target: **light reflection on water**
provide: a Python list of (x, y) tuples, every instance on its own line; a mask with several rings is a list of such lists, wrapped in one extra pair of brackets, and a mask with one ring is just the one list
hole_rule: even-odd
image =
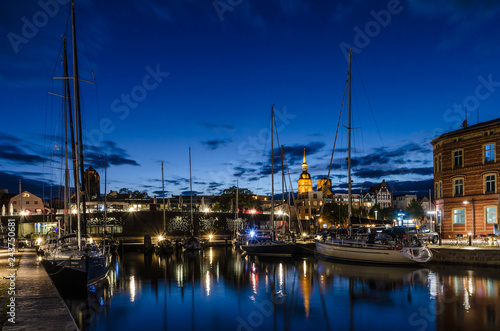
[(118, 257), (106, 280), (90, 290), (87, 299), (67, 298), (66, 301), (81, 330), (135, 330), (147, 328), (153, 330), (298, 330), (315, 328), (323, 330), (499, 330), (500, 274), (499, 269), (473, 268), (448, 266), (425, 268), (403, 268), (351, 265), (319, 260), (314, 257), (298, 259), (263, 259), (245, 257), (231, 248), (211, 248), (198, 253), (181, 253), (163, 257), (135, 252), (128, 252)]

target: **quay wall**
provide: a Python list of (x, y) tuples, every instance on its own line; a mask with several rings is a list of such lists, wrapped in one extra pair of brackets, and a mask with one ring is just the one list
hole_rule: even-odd
[[(157, 236), (163, 232), (163, 211), (141, 211), (139, 212), (116, 212), (108, 213), (108, 225), (119, 225), (123, 228), (121, 233), (116, 233), (116, 237), (142, 237), (147, 234)], [(227, 236), (233, 234), (233, 221), (235, 218), (235, 213), (219, 213), (213, 212), (209, 213), (197, 212), (193, 212), (193, 226), (195, 235), (205, 235), (211, 233), (221, 236)], [(18, 216), (2, 216), (1, 221), (5, 226), (7, 223), (7, 219), (16, 219), (17, 229), (17, 236), (23, 237), (31, 233), (35, 233), (35, 223), (56, 223), (58, 218), (62, 218), (62, 215), (31, 215), (29, 216), (23, 216), (21, 220)], [(182, 212), (166, 211), (167, 233), (172, 236), (184, 236), (190, 233), (191, 223), (190, 212)], [(243, 225), (260, 227), (258, 225), (264, 225), (269, 219), (269, 215), (259, 214), (240, 214), (238, 215), (243, 221)], [(86, 216), (88, 228), (94, 226), (102, 226), (104, 217), (102, 213), (91, 213)], [(76, 222), (73, 220), (73, 228), (76, 228)]]
[(485, 266), (500, 267), (500, 248), (489, 248), (467, 247), (431, 247), (433, 258), (432, 263), (437, 264), (455, 264), (462, 265)]

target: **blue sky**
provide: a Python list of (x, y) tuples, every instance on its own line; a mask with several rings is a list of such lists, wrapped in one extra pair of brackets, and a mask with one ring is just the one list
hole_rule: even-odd
[[(193, 1), (102, 1), (76, 0), (80, 78), (95, 81), (96, 85), (82, 82), (86, 158), (103, 174), (101, 159), (108, 154), (108, 189), (128, 188), (148, 191), (151, 195), (161, 193), (161, 161), (165, 163), (166, 190), (169, 195), (189, 191), (188, 148), (192, 148), (193, 191), (200, 194), (217, 194), (236, 183), (260, 194), (270, 193), (270, 107), (275, 105), (280, 143), (284, 145), (294, 189), (301, 170), (302, 150), (306, 148), (309, 173), (316, 179), (326, 177), (347, 75), (346, 46), (354, 48), (352, 105), (353, 115), (353, 176), (355, 191), (386, 179), (395, 193), (414, 191), (424, 193), (432, 188), (432, 151), (429, 142), (440, 133), (458, 129), (464, 119), (467, 106), (469, 124), (480, 122), (497, 118), (500, 101), (500, 65), (499, 4), (495, 1), (424, 0), (400, 1), (251, 1), (247, 0)], [(60, 160), (62, 125), (61, 100), (47, 92), (62, 93), (62, 82), (51, 77), (61, 76), (61, 35), (68, 33), (69, 0), (19, 1), (0, 3), (0, 85), (2, 116), (0, 131), (0, 187), (16, 193), (21, 178), (25, 188), (37, 193), (61, 182)], [(346, 131), (341, 125), (334, 158), (332, 177), (334, 188), (346, 189)], [(282, 180), (279, 174), (274, 184), (280, 189)], [(343, 114), (342, 125), (348, 122)]]

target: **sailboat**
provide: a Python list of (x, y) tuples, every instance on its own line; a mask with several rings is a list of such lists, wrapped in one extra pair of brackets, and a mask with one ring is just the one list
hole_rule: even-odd
[(163, 233), (159, 236), (157, 244), (155, 246), (155, 251), (159, 254), (165, 254), (172, 253), (174, 250), (174, 246), (171, 240), (167, 239), (166, 236), (166, 217), (165, 212), (166, 214), (164, 183), (163, 161), (162, 164), (162, 187), (163, 209)]
[(252, 255), (260, 256), (283, 257), (291, 257), (295, 248), (295, 244), (275, 240), (276, 236), (274, 214), (274, 141), (273, 133), (274, 119), (274, 110), (271, 106), (271, 176), (272, 180), (271, 199), (271, 215), (272, 237), (261, 237), (253, 236), (244, 244), (240, 246), (247, 254)]
[(193, 209), (192, 181), (191, 170), (191, 148), (189, 148), (189, 159), (190, 181), (190, 220), (191, 236), (188, 238), (184, 240), (182, 244), (185, 250), (190, 251), (198, 250), (203, 249), (204, 244), (201, 240), (194, 236), (194, 232)]
[[(83, 173), (83, 154), (79, 88), (75, 19), (75, 8), (73, 0), (71, 8), (72, 22), (73, 70), (74, 78), (69, 78), (67, 61), (66, 38), (63, 38), (64, 84), (65, 97), (64, 98), (66, 114), (70, 114), (71, 139), (72, 143), (74, 176), (76, 201), (77, 229), (76, 234), (70, 234), (59, 238), (55, 248), (45, 253), (42, 262), (48, 273), (55, 281), (78, 285), (85, 285), (93, 283), (106, 276), (109, 270), (110, 254), (102, 252), (93, 239), (82, 234), (82, 223), (86, 218), (81, 219), (80, 207), (81, 195), (81, 187), (79, 175), (79, 171)], [(71, 114), (71, 101), (69, 86), (69, 79), (73, 79), (74, 85), (74, 129)], [(65, 187), (69, 187), (69, 172), (66, 165), (65, 182)], [(65, 120), (65, 137), (67, 137), (68, 126)], [(67, 143), (65, 148), (67, 160)]]
[[(369, 240), (363, 241), (347, 239), (331, 239), (323, 241), (316, 240), (315, 243), (318, 254), (325, 258), (361, 263), (401, 265), (428, 263), (432, 258), (432, 254), (428, 248), (424, 246), (418, 246), (394, 240), (388, 241), (380, 244)], [(352, 50), (349, 51), (348, 90), (348, 155), (347, 159), (348, 163), (348, 212), (349, 232), (351, 232), (352, 202), (351, 160), (351, 62)]]

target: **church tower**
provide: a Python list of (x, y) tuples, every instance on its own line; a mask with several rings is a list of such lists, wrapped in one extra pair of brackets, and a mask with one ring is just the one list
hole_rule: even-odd
[(312, 180), (310, 175), (307, 171), (307, 165), (305, 152), (305, 148), (304, 147), (304, 152), (302, 168), (302, 172), (299, 178), (298, 183), (298, 193), (304, 193), (308, 192), (313, 191), (313, 189)]
[(87, 201), (91, 201), (93, 199), (100, 197), (100, 177), (97, 171), (91, 166), (84, 172), (84, 183), (86, 198)]

